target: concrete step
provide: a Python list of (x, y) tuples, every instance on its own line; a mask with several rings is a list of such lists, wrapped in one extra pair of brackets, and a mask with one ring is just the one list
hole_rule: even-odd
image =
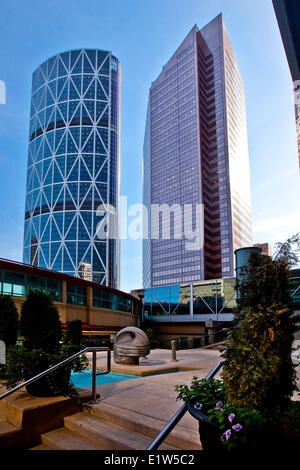
[(42, 435), (42, 446), (54, 450), (103, 450), (103, 448), (88, 439), (84, 438), (83, 436), (73, 432), (69, 430), (64, 427), (51, 431)]
[[(99, 418), (102, 420), (127, 429), (134, 432), (139, 431), (139, 433), (154, 439), (167, 423), (149, 416), (140, 414), (130, 410), (117, 407), (102, 402), (99, 404), (90, 406), (84, 409), (85, 414)], [(183, 426), (179, 423), (165, 440), (165, 444), (170, 445), (183, 450), (201, 450), (202, 448), (199, 438), (199, 433), (195, 431)]]
[(14, 445), (18, 442), (18, 438), (21, 433), (21, 430), (13, 425), (7, 421), (1, 421), (0, 424), (0, 449), (3, 448), (7, 448)]
[[(152, 440), (151, 438), (142, 434), (142, 433), (133, 431), (109, 422), (102, 420), (95, 416), (92, 416), (86, 413), (78, 413), (64, 418), (65, 427), (69, 430), (92, 441), (106, 450), (144, 450), (148, 447)], [(162, 450), (177, 450), (175, 447), (164, 444), (159, 448)]]
[(42, 444), (39, 445), (34, 447), (29, 450), (35, 450), (40, 451), (45, 450), (49, 451), (50, 450), (54, 450)]

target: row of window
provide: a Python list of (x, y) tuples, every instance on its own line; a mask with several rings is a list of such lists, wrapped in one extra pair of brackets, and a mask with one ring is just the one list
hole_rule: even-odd
[[(195, 106), (193, 105), (187, 109), (180, 115), (174, 119), (163, 125), (162, 125), (156, 129), (152, 129), (152, 135), (158, 134), (156, 135), (158, 136), (152, 139), (153, 144), (160, 140), (164, 139), (169, 135), (173, 135), (175, 131), (186, 126), (190, 122), (195, 121)], [(193, 114), (194, 116), (193, 118), (189, 117)], [(188, 118), (190, 119), (185, 119)]]
[[(177, 74), (172, 81), (170, 79), (166, 81), (166, 86), (160, 91), (156, 93), (151, 92), (151, 103), (153, 107), (160, 99), (164, 99), (170, 92), (168, 91), (170, 89), (172, 93), (175, 89), (177, 89), (178, 84), (184, 82), (190, 76), (194, 74), (194, 67), (187, 67), (188, 70), (185, 70), (185, 73), (179, 76)], [(191, 62), (190, 60), (189, 66), (194, 65), (192, 60)]]
[[(151, 103), (155, 112), (156, 108), (160, 109), (162, 103), (166, 104), (170, 104), (178, 100), (178, 97), (182, 96), (188, 91), (190, 91), (190, 86), (192, 82), (195, 82), (195, 75), (193, 74), (192, 76), (178, 84), (177, 87), (170, 91), (165, 94), (162, 98), (158, 99), (154, 102)], [(154, 108), (154, 104), (156, 105)]]
[[(19, 297), (26, 297), (30, 289), (42, 291), (50, 294), (55, 302), (62, 302), (62, 286), (61, 282), (54, 279), (50, 279), (36, 276), (8, 271), (0, 271), (0, 294), (4, 294)], [(93, 288), (93, 306), (99, 308), (122, 311), (122, 312), (131, 313), (132, 309), (132, 300), (100, 289)], [(85, 306), (87, 303), (87, 291), (85, 287), (83, 287), (67, 283), (67, 293), (66, 299), (68, 304), (79, 305)]]
[(58, 302), (62, 302), (61, 284), (60, 282), (52, 279), (42, 278), (35, 276), (18, 273), (7, 271), (0, 271), (0, 293), (15, 296), (22, 297), (26, 297), (30, 289), (35, 289), (50, 293), (54, 300)]
[[(172, 117), (180, 114), (185, 108), (189, 106), (188, 102), (191, 98), (195, 98), (195, 87), (190, 85), (189, 89), (189, 93), (185, 94), (182, 98), (178, 99), (176, 103), (170, 104), (168, 102), (164, 104), (159, 107), (154, 111), (151, 110), (151, 121), (154, 130), (156, 125), (161, 125), (159, 124), (165, 122)], [(152, 123), (155, 122), (155, 124)]]
[[(197, 140), (193, 139), (192, 141), (185, 145), (177, 148), (168, 153), (163, 154), (163, 153), (159, 154), (158, 158), (152, 158), (152, 174), (160, 173), (158, 174), (161, 175), (161, 171), (169, 167), (169, 172), (175, 168), (178, 169), (175, 162), (180, 162), (181, 168), (185, 168), (190, 161), (191, 160), (183, 161), (187, 158), (189, 158), (193, 155), (190, 154), (194, 154), (194, 160), (198, 156), (196, 155), (197, 147)], [(161, 163), (163, 159), (164, 163)]]
[[(152, 138), (152, 146), (153, 152), (161, 148), (166, 147), (166, 145), (170, 145), (175, 139), (179, 140), (178, 139), (183, 136), (192, 129), (195, 125), (196, 120), (196, 116), (193, 112), (189, 118), (177, 125), (173, 128), (161, 134), (156, 138)], [(154, 139), (156, 143), (154, 145)], [(175, 134), (175, 129), (177, 131)]]
[(157, 149), (155, 152), (153, 149), (153, 153), (152, 156), (154, 161), (155, 157), (156, 157), (158, 161), (166, 151), (178, 148), (179, 152), (181, 152), (190, 146), (194, 146), (194, 140), (192, 140), (186, 144), (184, 146), (183, 144), (191, 139), (192, 139), (197, 136), (197, 131), (195, 130), (188, 134), (183, 137), (179, 139), (173, 143), (166, 146), (162, 149)]

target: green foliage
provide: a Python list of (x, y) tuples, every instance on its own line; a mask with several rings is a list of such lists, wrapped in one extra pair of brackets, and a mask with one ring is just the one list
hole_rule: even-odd
[(223, 389), (212, 382), (205, 388), (205, 382), (200, 382), (198, 390), (193, 382), (189, 388), (185, 385), (177, 386), (178, 398), (194, 403), (195, 408), (204, 412), (212, 423), (219, 426), (220, 438), (227, 450), (267, 448), (271, 449), (289, 436), (299, 443), (300, 423), (300, 403), (295, 403), (290, 399), (295, 388), (295, 371), (291, 358), (291, 350), (297, 319), (291, 309), (291, 300), (289, 292), (289, 269), (298, 259), (297, 253), (291, 249), (293, 244), (300, 246), (300, 235), (298, 234), (277, 246), (278, 250), (273, 259), (254, 253), (250, 257), (249, 264), (241, 270), (241, 275), (237, 286), (239, 290), (238, 306), (235, 318), (235, 327), (228, 336), (229, 340), (223, 354)]
[(154, 330), (151, 328), (147, 328), (145, 332), (145, 333), (147, 336), (149, 340), (155, 339), (153, 338), (155, 337)]
[(252, 253), (249, 260), (249, 264), (241, 268), (240, 272), (240, 276), (236, 286), (238, 290), (239, 294), (237, 301), (238, 313), (241, 316), (246, 309), (251, 308), (255, 310), (259, 308), (268, 308), (275, 304), (280, 304), (286, 306), (290, 305), (291, 299), (289, 292), (289, 260), (285, 258), (281, 258), (273, 261), (270, 257), (261, 255), (258, 253)]
[(219, 426), (220, 439), (224, 444), (225, 448), (229, 450), (237, 449), (247, 445), (249, 447), (254, 444), (255, 447), (266, 431), (266, 427), (269, 427), (267, 418), (265, 417), (257, 410), (239, 407), (228, 402), (224, 407), (217, 408), (212, 408), (208, 411), (207, 416), (211, 421)]
[(283, 421), (285, 428), (289, 431), (295, 431), (299, 433), (300, 433), (300, 401), (292, 401), (289, 408), (284, 412), (283, 417)]
[(300, 232), (285, 240), (285, 242), (280, 242), (276, 243), (276, 249), (274, 257), (275, 261), (276, 260), (284, 259), (288, 261), (289, 265), (292, 266), (296, 265), (299, 261), (300, 245)]
[[(30, 378), (68, 358), (71, 354), (68, 346), (62, 347), (62, 349), (53, 353), (46, 353), (41, 349), (36, 349), (29, 351), (22, 345), (18, 345), (11, 348), (8, 353), (7, 364), (7, 373), (8, 377), (6, 385), (9, 390), (22, 382)], [(86, 357), (79, 357), (72, 363), (67, 364), (59, 368), (55, 371), (27, 387), (28, 392), (35, 396), (56, 396), (60, 395), (71, 396), (78, 399), (76, 389), (70, 381), (71, 368), (78, 373), (87, 367), (87, 361)]]
[(6, 295), (0, 295), (0, 339), (5, 342), (7, 348), (16, 344), (18, 332), (18, 313), (15, 305), (13, 300), (10, 296)]
[(207, 380), (203, 379), (200, 379), (196, 376), (194, 376), (191, 385), (189, 386), (185, 384), (175, 386), (175, 389), (178, 393), (177, 398), (187, 402), (196, 403), (202, 403), (201, 411), (205, 412), (213, 406), (218, 402), (224, 400), (224, 386), (221, 380), (212, 379)]
[[(31, 290), (22, 307), (20, 325), (20, 331), (23, 338), (23, 343), (16, 345), (9, 350), (7, 357), (7, 387), (12, 388), (19, 383), (31, 378), (66, 359), (78, 351), (79, 345), (75, 344), (79, 339), (79, 333), (82, 324), (77, 322), (69, 329), (68, 344), (61, 344), (62, 331), (58, 311), (50, 296), (42, 292)], [(88, 362), (85, 356), (80, 356), (72, 362), (60, 367), (55, 371), (26, 387), (30, 394), (36, 396), (46, 396), (67, 395), (76, 398), (76, 390), (70, 381), (71, 369), (78, 373), (87, 367)]]
[(226, 390), (226, 398), (239, 406), (257, 409), (262, 411), (270, 409), (278, 405), (285, 408), (288, 403), (295, 387), (295, 373), (291, 358), (291, 346), (293, 341), (294, 323), (290, 310), (274, 304), (271, 308), (259, 309), (259, 313), (251, 308), (248, 309), (240, 325), (229, 334), (229, 341), (223, 354), (225, 360), (223, 366), (223, 378)]
[(80, 319), (76, 319), (69, 322), (68, 322), (66, 330), (64, 336), (63, 340), (64, 344), (68, 344), (79, 347), (81, 343), (82, 333), (82, 323)]
[(227, 399), (236, 405), (258, 410), (265, 413), (277, 406), (284, 410), (289, 406), (290, 398), (295, 388), (295, 373), (291, 358), (291, 349), (296, 320), (290, 308), (291, 299), (289, 293), (289, 257), (280, 256), (273, 260), (269, 257), (253, 253), (250, 258), (248, 267), (244, 269), (239, 285), (240, 298), (238, 304), (238, 311), (236, 316), (237, 326), (229, 335), (229, 341), (224, 352), (223, 377)]
[(24, 337), (24, 345), (27, 350), (41, 349), (45, 352), (52, 353), (58, 350), (60, 346), (60, 342), (62, 334), (58, 311), (51, 297), (46, 293), (39, 291), (30, 291), (27, 298), (24, 302), (21, 309), (20, 330), (21, 335)]
[(212, 378), (208, 380), (193, 377), (190, 387), (185, 384), (176, 386), (175, 389), (178, 393), (177, 398), (190, 403), (197, 409), (207, 416), (212, 423), (218, 426), (218, 438), (224, 445), (224, 449), (232, 450), (241, 446), (252, 443), (265, 432), (268, 425), (268, 420), (262, 413), (257, 410), (239, 407), (237, 405), (225, 400), (225, 388), (223, 382)]

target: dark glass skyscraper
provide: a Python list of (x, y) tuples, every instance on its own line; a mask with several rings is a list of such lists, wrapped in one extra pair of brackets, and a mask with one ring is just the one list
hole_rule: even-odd
[[(113, 239), (104, 239), (97, 236), (97, 228), (106, 216), (108, 204), (114, 207), (117, 214), (119, 209), (120, 185), (120, 120), (121, 98), (121, 69), (119, 61), (109, 51), (82, 49), (62, 53), (51, 58), (38, 67), (33, 75), (26, 196), (24, 242), (24, 262), (77, 276), (117, 288), (119, 287), (119, 248), (118, 235)], [(114, 229), (117, 235), (118, 227), (116, 222)]]
[[(157, 286), (234, 276), (234, 250), (252, 244), (249, 165), (244, 91), (243, 83), (221, 13), (200, 31), (195, 25), (167, 63), (158, 77), (152, 84), (150, 90), (144, 143), (143, 190), (144, 203), (148, 210), (148, 239), (143, 240), (143, 287)], [(154, 228), (150, 215), (153, 205), (179, 205), (183, 208), (186, 204), (203, 207), (202, 229), (203, 235), (203, 244), (194, 250), (187, 249), (185, 237), (180, 237), (182, 219), (176, 214), (170, 214), (170, 238), (161, 237), (162, 218)], [(192, 226), (196, 225), (198, 216), (194, 212), (190, 217)]]

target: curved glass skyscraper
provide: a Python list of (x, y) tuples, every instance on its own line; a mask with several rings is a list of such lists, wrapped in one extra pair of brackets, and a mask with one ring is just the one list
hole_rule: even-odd
[(114, 207), (117, 215), (119, 210), (120, 180), (120, 124), (121, 94), (121, 69), (119, 61), (108, 51), (82, 49), (62, 53), (51, 58), (38, 67), (33, 74), (26, 195), (24, 242), (24, 262), (30, 264), (59, 271), (119, 288), (119, 260), (118, 219), (115, 216), (114, 238), (99, 237), (99, 227), (104, 226), (109, 204)]

